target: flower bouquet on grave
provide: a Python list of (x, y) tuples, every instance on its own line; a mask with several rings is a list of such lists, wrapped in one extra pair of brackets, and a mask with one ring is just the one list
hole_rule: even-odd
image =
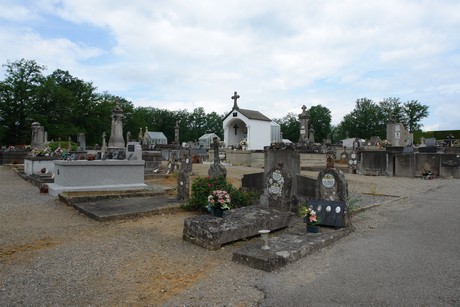
[(225, 210), (229, 210), (231, 207), (231, 200), (230, 196), (228, 192), (223, 190), (214, 190), (208, 197), (208, 203), (207, 207), (208, 211), (212, 212), (215, 216), (222, 217), (223, 215), (223, 211)]
[(303, 206), (300, 211), (302, 216), (303, 216), (303, 222), (306, 223), (307, 227), (307, 232), (317, 233), (319, 232), (319, 228), (320, 218), (317, 216), (316, 211), (311, 208)]

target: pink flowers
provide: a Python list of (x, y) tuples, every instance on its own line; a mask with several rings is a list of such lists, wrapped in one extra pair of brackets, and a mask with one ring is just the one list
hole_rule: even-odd
[(302, 211), (305, 210), (304, 218), (304, 222), (308, 224), (313, 226), (318, 224), (320, 221), (320, 220), (317, 216), (315, 211), (313, 209), (305, 207), (304, 208), (303, 206)]
[(230, 209), (231, 200), (230, 196), (227, 191), (219, 190), (214, 190), (211, 195), (208, 196), (208, 204), (213, 207), (219, 207), (222, 209)]

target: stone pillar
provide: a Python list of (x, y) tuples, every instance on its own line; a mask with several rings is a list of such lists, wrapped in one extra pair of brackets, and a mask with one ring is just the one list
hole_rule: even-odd
[(79, 133), (77, 136), (77, 151), (86, 151), (86, 145), (85, 134), (83, 133)]
[(192, 172), (192, 162), (189, 156), (190, 155), (185, 155), (182, 160), (181, 163), (177, 180), (177, 200), (186, 200), (186, 202), (189, 198), (190, 182), (190, 176)]
[(123, 111), (120, 107), (118, 102), (117, 100), (116, 106), (113, 110), (112, 112), (112, 116), (111, 133), (108, 146), (110, 148), (123, 148), (125, 147), (125, 143), (123, 137), (123, 119), (124, 115)]
[(309, 138), (308, 134), (309, 132), (308, 128), (309, 122), (309, 114), (305, 105), (303, 105), (302, 108), (302, 113), (297, 117), (299, 117), (300, 125), (300, 134), (299, 143), (306, 143)]
[(175, 130), (175, 142), (176, 144), (180, 144), (179, 135), (179, 121), (176, 121)]
[(41, 126), (39, 122), (33, 122), (31, 126), (32, 132), (31, 147), (40, 147), (44, 145), (45, 143), (45, 136), (44, 127)]

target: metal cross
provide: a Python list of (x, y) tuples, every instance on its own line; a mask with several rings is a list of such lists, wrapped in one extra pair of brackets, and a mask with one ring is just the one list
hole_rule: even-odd
[(239, 128), (236, 123), (233, 127), (235, 130), (235, 135), (237, 135), (237, 129)]

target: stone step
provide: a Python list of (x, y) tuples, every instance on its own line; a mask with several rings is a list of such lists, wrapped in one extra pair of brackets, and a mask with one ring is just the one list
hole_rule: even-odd
[(353, 227), (336, 229), (331, 227), (320, 226), (320, 233), (307, 233), (304, 224), (299, 227), (291, 227), (283, 233), (275, 233), (268, 241), (269, 250), (262, 250), (263, 241), (261, 240), (254, 244), (246, 246), (238, 250), (233, 253), (232, 260), (238, 263), (257, 269), (269, 272), (274, 271), (288, 264), (296, 261), (318, 250), (323, 247), (331, 244), (341, 238), (347, 235), (353, 231)]

